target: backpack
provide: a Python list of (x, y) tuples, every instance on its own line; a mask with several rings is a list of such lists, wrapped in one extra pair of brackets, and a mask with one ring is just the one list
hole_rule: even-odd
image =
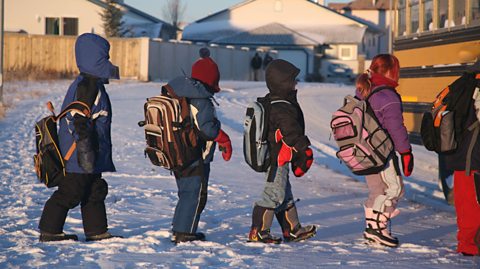
[(249, 104), (247, 108), (244, 123), (243, 149), (245, 161), (254, 170), (258, 172), (266, 172), (270, 164), (269, 144), (267, 140), (268, 132), (268, 123), (271, 105), (277, 103), (283, 103), (292, 104), (285, 100), (278, 100), (272, 101), (267, 97), (259, 97), (257, 100)]
[(144, 127), (146, 143), (147, 145), (144, 151), (145, 157), (148, 157), (153, 165), (159, 166), (171, 171), (177, 171), (186, 168), (201, 157), (201, 152), (197, 142), (198, 137), (190, 110), (190, 106), (186, 97), (180, 97), (176, 95), (171, 86), (167, 84), (162, 87), (162, 95), (148, 98), (144, 106), (144, 110), (145, 120), (138, 123), (140, 127)]
[(393, 151), (393, 143), (387, 132), (382, 128), (368, 102), (369, 97), (381, 90), (391, 90), (390, 88), (384, 87), (380, 87), (373, 90), (371, 94), (364, 100), (360, 100), (350, 95), (345, 97), (343, 106), (333, 113), (330, 125), (334, 138), (339, 148), (336, 155), (355, 175), (365, 175), (378, 173), (382, 171)]
[(76, 146), (72, 145), (66, 155), (67, 156), (62, 156), (59, 145), (59, 142), (57, 130), (57, 124), (67, 113), (72, 112), (80, 113), (89, 117), (90, 115), (90, 108), (84, 102), (76, 101), (71, 103), (57, 116), (55, 115), (53, 106), (51, 102), (47, 102), (47, 106), (52, 115), (43, 118), (35, 123), (36, 149), (36, 154), (33, 156), (36, 175), (40, 182), (44, 183), (49, 188), (58, 186), (59, 182), (66, 176), (65, 168), (65, 161), (69, 160)]
[(474, 91), (480, 76), (473, 73), (464, 73), (461, 77), (448, 86), (439, 93), (433, 103), (431, 110), (424, 113), (421, 125), (421, 133), (422, 141), (427, 150), (439, 153), (452, 153), (456, 151), (458, 143), (458, 139), (462, 137), (463, 132), (470, 127), (465, 126)]

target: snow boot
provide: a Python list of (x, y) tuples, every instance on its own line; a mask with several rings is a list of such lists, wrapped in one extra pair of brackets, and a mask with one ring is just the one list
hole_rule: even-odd
[(86, 236), (86, 240), (87, 242), (94, 241), (99, 241), (112, 238), (124, 238), (121, 236), (113, 235), (108, 232), (106, 232), (101, 234), (92, 236)]
[(364, 238), (371, 242), (379, 243), (379, 244), (390, 247), (397, 247), (399, 244), (399, 240), (391, 235), (391, 231), (388, 231), (387, 228), (392, 228), (389, 225), (391, 216), (398, 215), (399, 211), (395, 211), (392, 213), (384, 213), (376, 211), (370, 208), (365, 208), (366, 219), (366, 223), (367, 227), (364, 232)]
[(253, 210), (252, 219), (252, 226), (248, 238), (248, 242), (252, 242), (271, 243), (277, 244), (281, 243), (281, 238), (275, 237), (270, 232), (270, 228), (272, 224), (274, 213), (273, 209), (266, 208), (258, 206), (255, 206)]
[(290, 207), (283, 211), (276, 213), (277, 220), (282, 228), (282, 232), (283, 236), (285, 242), (296, 242), (304, 240), (315, 236), (316, 232), (316, 225), (310, 225), (302, 226), (299, 222), (297, 210), (295, 204), (290, 206)]
[(205, 241), (205, 234), (200, 232), (196, 233), (187, 233), (177, 232), (173, 232), (173, 235), (171, 241), (175, 243), (176, 244), (183, 242), (198, 241)]
[(66, 233), (55, 234), (44, 232), (41, 231), (39, 239), (40, 242), (49, 242), (60, 241), (69, 240), (78, 241), (78, 239), (77, 235), (73, 234), (64, 234)]

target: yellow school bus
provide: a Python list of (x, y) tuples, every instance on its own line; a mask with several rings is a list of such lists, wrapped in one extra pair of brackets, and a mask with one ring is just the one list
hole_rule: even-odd
[[(480, 57), (480, 0), (393, 0), (393, 11), (392, 15), (393, 21), (392, 33), (393, 37), (393, 52), (398, 58), (401, 64), (399, 93), (401, 93), (404, 105), (404, 112), (405, 123), (409, 132), (411, 142), (421, 145), (420, 128), (423, 113), (431, 108), (433, 100), (440, 91), (459, 77), (471, 65)], [(439, 161), (439, 178), (446, 198), (449, 203), (453, 203), (453, 185), (450, 178), (451, 171), (446, 171), (440, 156)]]

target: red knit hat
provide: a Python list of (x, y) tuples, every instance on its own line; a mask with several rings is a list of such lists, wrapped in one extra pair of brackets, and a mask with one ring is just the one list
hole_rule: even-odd
[(198, 59), (192, 66), (191, 77), (200, 81), (208, 85), (213, 88), (216, 93), (220, 91), (219, 85), (220, 75), (219, 70), (217, 65), (209, 55), (210, 53), (205, 52), (205, 48), (200, 49), (200, 56), (203, 58)]

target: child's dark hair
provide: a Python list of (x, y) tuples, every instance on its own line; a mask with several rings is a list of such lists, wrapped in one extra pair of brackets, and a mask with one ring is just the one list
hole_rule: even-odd
[(373, 58), (369, 69), (365, 72), (357, 77), (356, 83), (356, 87), (364, 98), (369, 95), (372, 89), (372, 85), (371, 76), (374, 73), (382, 75), (395, 81), (398, 81), (400, 68), (398, 59), (394, 55), (388, 54), (379, 54)]

